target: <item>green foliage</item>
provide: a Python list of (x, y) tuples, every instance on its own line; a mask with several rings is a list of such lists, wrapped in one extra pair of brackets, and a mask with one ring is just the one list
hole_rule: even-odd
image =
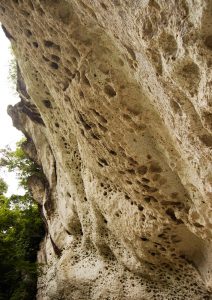
[(8, 188), (7, 184), (6, 184), (2, 178), (0, 178), (0, 195), (2, 195), (7, 192)]
[[(38, 206), (33, 201), (28, 189), (26, 189), (25, 195), (13, 195), (10, 197), (6, 197), (7, 185), (1, 178), (0, 180), (0, 273), (0, 300), (31, 300), (35, 299), (36, 291), (37, 272), (36, 257), (40, 241), (44, 234), (43, 225), (40, 216)], [(36, 172), (40, 171), (38, 166), (26, 157), (24, 153), (21, 149), (21, 144), (23, 141), (18, 144), (16, 150), (12, 151), (7, 148), (1, 151), (2, 157), (1, 162), (1, 166), (7, 167), (9, 171), (14, 171), (18, 172), (19, 180), (22, 186), (26, 187), (27, 178)]]
[(0, 153), (1, 157), (0, 162), (0, 167), (5, 167), (10, 171), (14, 171), (18, 175), (19, 181), (20, 186), (21, 186), (26, 190), (28, 190), (27, 182), (29, 178), (31, 175), (35, 175), (42, 176), (42, 173), (38, 165), (26, 156), (21, 146), (27, 141), (23, 138), (19, 143), (18, 141), (15, 151), (12, 151), (9, 147), (3, 148), (5, 149), (0, 149)]

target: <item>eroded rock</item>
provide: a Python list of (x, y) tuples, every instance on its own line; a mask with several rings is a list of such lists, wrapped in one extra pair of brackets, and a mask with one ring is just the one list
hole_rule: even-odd
[(22, 102), (9, 110), (16, 126), (32, 139), (36, 149), (36, 159), (41, 164), (49, 187), (35, 188), (35, 192), (42, 190), (39, 202), (43, 204), (43, 214), (48, 230), (38, 257), (39, 261), (45, 264), (38, 283), (38, 299), (210, 299), (212, 284), (211, 256), (212, 220), (211, 204), (212, 198), (211, 147), (211, 61), (211, 34), (212, 30), (211, 1), (116, 1), (73, 0), (65, 1), (41, 1), (1, 0), (0, 5), (0, 18), (6, 31), (12, 36), (11, 40), (26, 87), (22, 88)]

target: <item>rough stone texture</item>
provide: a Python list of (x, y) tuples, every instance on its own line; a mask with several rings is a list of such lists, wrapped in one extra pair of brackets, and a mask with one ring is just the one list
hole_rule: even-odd
[(42, 167), (47, 180), (32, 178), (29, 183), (35, 198), (43, 205), (43, 216), (48, 230), (37, 259), (43, 264), (43, 274), (39, 277), (37, 299), (154, 299), (159, 300), (180, 299), (211, 299), (212, 279), (211, 243), (212, 235), (212, 184), (211, 163), (212, 141), (212, 0), (121, 0), (35, 0), (0, 0), (0, 17), (6, 34), (12, 43), (26, 87), (20, 78), (19, 86), (22, 102), (8, 109), (15, 126), (22, 130), (29, 139), (25, 149)]

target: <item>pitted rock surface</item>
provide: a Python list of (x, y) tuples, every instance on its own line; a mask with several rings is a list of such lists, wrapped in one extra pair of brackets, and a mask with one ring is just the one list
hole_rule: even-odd
[(157, 1), (153, 0), (66, 0), (0, 0), (0, 18), (6, 35), (11, 41), (19, 66), (18, 89), (21, 96), (21, 102), (8, 110), (16, 127), (24, 132), (27, 137), (26, 152), (42, 166), (46, 179), (32, 178), (29, 183), (34, 197), (42, 206), (42, 213), (46, 226), (46, 235), (37, 258), (42, 265), (43, 271), (39, 278), (37, 299), (130, 299), (134, 300), (211, 299), (212, 277), (211, 241), (212, 237), (212, 172), (211, 164), (212, 142), (212, 2), (208, 0)]

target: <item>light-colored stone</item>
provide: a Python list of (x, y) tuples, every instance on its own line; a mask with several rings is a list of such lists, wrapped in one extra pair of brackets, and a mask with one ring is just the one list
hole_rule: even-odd
[(212, 132), (212, 2), (208, 0), (157, 1), (153, 0), (112, 0), (108, 1), (86, 0), (35, 0), (0, 0), (0, 18), (11, 41), (27, 88), (27, 93), (22, 93), (22, 104), (9, 109), (15, 125), (31, 138), (37, 150), (36, 159), (42, 166), (47, 182), (43, 191), (40, 185), (34, 189), (34, 194), (43, 194), (36, 199), (43, 202), (43, 212), (48, 230), (39, 255), (39, 261), (45, 264), (38, 283), (38, 299), (171, 299), (210, 299), (212, 284), (211, 242), (212, 236), (212, 175), (211, 170)]

